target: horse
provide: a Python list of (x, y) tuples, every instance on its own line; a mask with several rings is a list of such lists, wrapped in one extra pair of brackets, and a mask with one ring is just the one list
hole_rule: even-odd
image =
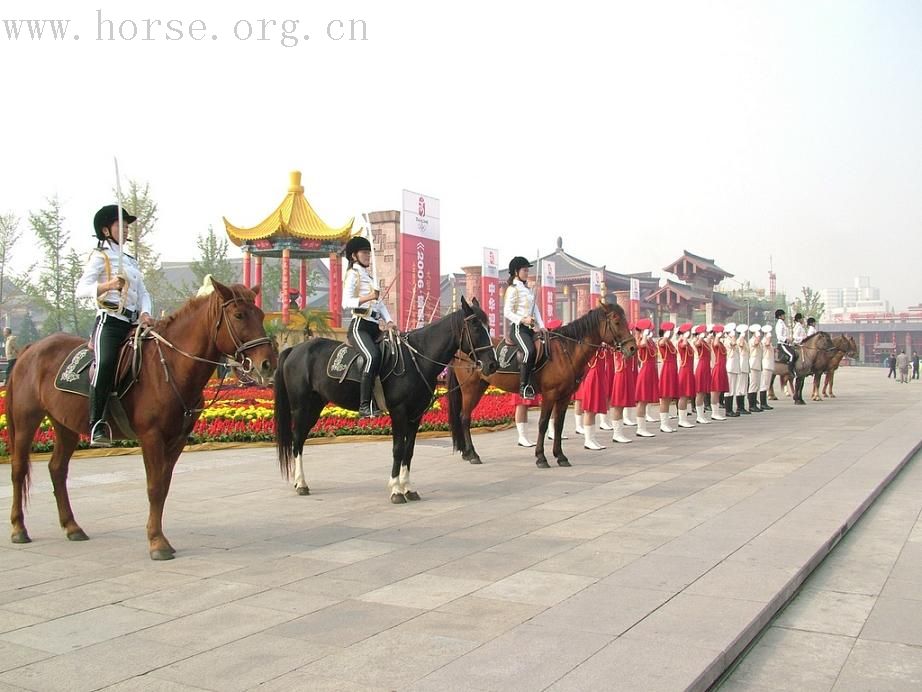
[[(151, 560), (172, 560), (176, 551), (164, 535), (162, 526), (163, 510), (175, 465), (202, 410), (203, 390), (223, 357), (230, 358), (236, 367), (250, 370), (266, 382), (275, 369), (277, 353), (263, 326), (263, 312), (254, 304), (258, 287), (251, 290), (241, 285), (226, 286), (214, 281), (215, 290), (210, 296), (190, 299), (178, 311), (155, 324), (150, 334), (140, 341), (140, 365), (137, 378), (120, 400), (128, 425), (140, 442), (146, 474), (149, 509), (147, 536)], [(51, 420), (56, 438), (49, 467), (61, 525), (69, 541), (88, 541), (88, 536), (78, 524), (71, 507), (67, 487), (68, 464), (82, 434), (89, 434), (87, 398), (55, 388), (56, 373), (72, 352), (86, 342), (86, 338), (57, 332), (24, 349), (7, 385), (7, 415), (11, 455), (13, 495), (11, 518), (13, 543), (31, 543), (24, 521), (23, 504), (27, 501), (30, 482), (30, 452), (35, 431), (46, 416)], [(126, 437), (117, 420), (110, 416), (117, 437)]]
[[(566, 467), (571, 465), (563, 452), (561, 443), (564, 420), (571, 397), (576, 390), (592, 357), (602, 344), (613, 345), (629, 357), (636, 352), (636, 344), (623, 310), (620, 306), (603, 302), (587, 314), (568, 324), (547, 332), (546, 345), (548, 356), (545, 364), (534, 372), (536, 387), (542, 398), (538, 437), (536, 448), (536, 465), (540, 468), (550, 468), (544, 452), (544, 441), (551, 414), (555, 416), (553, 454), (559, 466)], [(449, 370), (448, 390), (449, 417), (454, 449), (462, 452), (462, 458), (473, 464), (481, 464), (482, 460), (474, 448), (470, 432), (471, 415), (489, 384), (509, 392), (519, 392), (519, 371), (475, 374), (472, 370), (470, 359), (458, 353)], [(502, 340), (493, 341), (497, 346)]]
[[(435, 396), (436, 380), (456, 351), (463, 350), (484, 373), (493, 373), (498, 366), (491, 344), (486, 316), (475, 297), (470, 304), (462, 297), (460, 309), (425, 327), (411, 331), (396, 339), (396, 346), (383, 354), (381, 385), (391, 417), (393, 436), (393, 462), (388, 487), (391, 504), (400, 504), (420, 500), (420, 495), (410, 484), (410, 469), (417, 434), (422, 418)], [(359, 382), (331, 378), (326, 371), (334, 351), (343, 346), (341, 342), (323, 338), (313, 338), (281, 353), (275, 379), (275, 415), (278, 463), (283, 476), (291, 481), (293, 469), (295, 489), (301, 495), (311, 494), (303, 473), (302, 458), (304, 443), (328, 401), (355, 412), (359, 406)]]
[[(793, 400), (796, 405), (806, 405), (802, 395), (805, 377), (809, 375), (825, 371), (831, 358), (836, 351), (831, 338), (827, 332), (820, 331), (803, 340), (800, 344), (793, 347), (799, 355), (795, 363), (795, 381), (793, 385)], [(782, 386), (787, 383), (790, 373), (788, 364), (775, 360), (774, 375), (780, 377)]]
[[(833, 385), (835, 372), (838, 368), (841, 361), (846, 356), (856, 359), (858, 358), (858, 347), (853, 337), (840, 334), (833, 338), (833, 343), (838, 352), (833, 355), (825, 372), (825, 378), (822, 387), (822, 397), (836, 398), (833, 392)], [(819, 379), (820, 375), (817, 375), (814, 384), (814, 396), (815, 400), (820, 400), (817, 390), (819, 389)]]

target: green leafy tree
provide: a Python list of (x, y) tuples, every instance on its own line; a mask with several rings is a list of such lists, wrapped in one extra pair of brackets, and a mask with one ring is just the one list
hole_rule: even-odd
[(125, 230), (131, 242), (132, 251), (137, 260), (143, 276), (145, 285), (155, 304), (155, 308), (163, 309), (177, 302), (181, 302), (182, 297), (179, 290), (169, 284), (163, 274), (160, 254), (154, 251), (152, 242), (158, 220), (158, 206), (151, 193), (149, 184), (131, 179), (128, 183), (127, 190), (123, 190), (120, 202), (123, 208), (138, 219)]
[(76, 300), (73, 295), (67, 295), (68, 282), (66, 257), (70, 234), (64, 227), (64, 219), (58, 197), (47, 199), (47, 207), (35, 212), (29, 212), (29, 223), (33, 236), (41, 250), (42, 260), (27, 271), (18, 281), (21, 288), (44, 308), (47, 315), (42, 327), (45, 333), (64, 331), (70, 302)]
[(2, 307), (7, 296), (5, 294), (5, 281), (7, 280), (9, 272), (9, 266), (13, 253), (14, 247), (21, 236), (21, 232), (19, 229), (19, 218), (11, 212), (0, 216), (0, 307)]
[(802, 287), (802, 294), (796, 298), (792, 306), (792, 310), (796, 313), (799, 312), (803, 314), (805, 318), (814, 317), (819, 323), (825, 311), (825, 304), (821, 299), (820, 294), (809, 287)]
[(19, 331), (19, 338), (21, 347), (34, 342), (40, 338), (40, 334), (37, 328), (30, 312), (26, 312), (23, 318)]
[(207, 232), (198, 236), (196, 243), (198, 254), (195, 260), (191, 263), (190, 268), (198, 282), (192, 293), (201, 285), (206, 275), (211, 274), (213, 278), (224, 284), (234, 283), (236, 279), (236, 272), (228, 257), (229, 251), (229, 244), (227, 238), (219, 237), (215, 232), (213, 226), (209, 225)]

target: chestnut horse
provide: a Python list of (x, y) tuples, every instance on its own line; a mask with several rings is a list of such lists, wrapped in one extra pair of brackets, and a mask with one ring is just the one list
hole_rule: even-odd
[[(150, 558), (156, 560), (171, 560), (176, 552), (162, 532), (162, 515), (174, 467), (202, 410), (204, 388), (223, 356), (232, 359), (234, 365), (266, 381), (276, 369), (277, 353), (263, 326), (263, 312), (254, 304), (258, 287), (251, 290), (239, 284), (229, 288), (214, 281), (214, 292), (206, 297), (192, 298), (174, 314), (156, 323), (150, 337), (141, 340), (141, 365), (139, 378), (121, 400), (127, 419), (140, 442), (146, 472), (149, 513), (147, 528)], [(29, 494), (31, 445), (37, 428), (46, 415), (51, 420), (56, 439), (49, 467), (61, 525), (68, 540), (80, 541), (89, 538), (76, 521), (68, 497), (67, 478), (70, 458), (78, 444), (80, 434), (88, 434), (88, 402), (84, 396), (58, 390), (55, 386), (56, 373), (70, 353), (87, 339), (60, 333), (48, 336), (25, 349), (18, 360), (7, 386), (7, 414), (11, 456), (13, 495), (11, 518), (13, 543), (27, 543), (31, 541), (24, 522), (23, 504)]]
[[(836, 398), (833, 389), (834, 376), (842, 359), (847, 356), (854, 359), (858, 358), (858, 347), (853, 337), (840, 334), (833, 338), (833, 344), (839, 352), (833, 355), (825, 372), (825, 378), (822, 387), (822, 397)], [(817, 375), (814, 385), (814, 396), (815, 400), (821, 400), (817, 391), (819, 388), (819, 375)]]
[[(796, 405), (805, 405), (803, 398), (803, 390), (805, 378), (809, 375), (815, 375), (826, 370), (831, 359), (837, 351), (829, 334), (825, 331), (820, 331), (805, 339), (800, 344), (793, 347), (798, 355), (795, 365), (796, 376), (793, 385), (793, 400)], [(774, 375), (780, 377), (782, 387), (789, 381), (789, 365), (775, 360)], [(773, 382), (769, 390), (773, 395)]]
[[(604, 344), (620, 349), (627, 357), (636, 353), (636, 344), (623, 310), (620, 306), (603, 302), (584, 316), (568, 324), (547, 332), (546, 345), (550, 355), (546, 364), (534, 373), (535, 389), (541, 394), (542, 400), (536, 451), (536, 465), (540, 468), (550, 468), (544, 452), (544, 442), (552, 412), (554, 415), (554, 435), (553, 453), (559, 466), (571, 466), (561, 446), (563, 424), (570, 399), (584, 375), (589, 362), (600, 346)], [(489, 377), (473, 370), (470, 359), (457, 353), (449, 371), (448, 388), (449, 416), (454, 449), (462, 451), (462, 458), (473, 464), (483, 463), (473, 446), (470, 431), (471, 415), (489, 384), (509, 392), (519, 392), (519, 372), (499, 372)]]

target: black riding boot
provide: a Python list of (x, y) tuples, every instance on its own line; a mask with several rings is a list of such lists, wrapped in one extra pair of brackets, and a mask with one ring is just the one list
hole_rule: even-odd
[(363, 375), (360, 385), (360, 401), (359, 414), (360, 418), (368, 418), (377, 416), (373, 402), (374, 374)]
[(524, 399), (533, 399), (535, 394), (531, 379), (532, 367), (528, 364), (522, 364), (520, 371), (520, 396)]
[(726, 407), (726, 395), (722, 392), (719, 396), (719, 405), (722, 409)]
[(105, 419), (106, 409), (106, 401), (97, 396), (95, 387), (90, 387), (89, 399), (90, 417), (90, 447), (99, 448), (104, 448), (111, 447), (112, 430)]
[(740, 413), (733, 411), (733, 397), (729, 395), (724, 396), (725, 412), (725, 417), (738, 417)]
[(773, 410), (773, 407), (768, 404), (767, 397), (767, 389), (759, 392), (760, 408), (765, 411)]
[(762, 410), (757, 400), (757, 393), (753, 392), (748, 393), (749, 409), (752, 412), (761, 412)]
[(747, 410), (744, 403), (745, 399), (744, 395), (736, 395), (736, 402), (738, 413), (747, 415), (751, 414), (751, 411)]

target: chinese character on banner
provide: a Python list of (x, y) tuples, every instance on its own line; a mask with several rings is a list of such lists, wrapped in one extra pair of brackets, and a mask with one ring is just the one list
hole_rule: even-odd
[(497, 250), (492, 248), (483, 248), (482, 284), (481, 289), (481, 304), (486, 307), (485, 311), (490, 325), (490, 337), (496, 337), (496, 326), (499, 316), (496, 295), (499, 291), (498, 256)]
[(640, 283), (638, 279), (632, 279), (630, 281), (630, 299), (629, 303), (630, 321), (635, 322), (639, 319), (640, 311)]
[(590, 270), (590, 288), (589, 293), (590, 309), (597, 307), (602, 296), (602, 287), (603, 275), (601, 270)]
[(545, 321), (553, 318), (555, 313), (556, 273), (556, 266), (554, 262), (549, 260), (541, 260), (540, 272), (541, 278), (540, 301), (540, 310)]

